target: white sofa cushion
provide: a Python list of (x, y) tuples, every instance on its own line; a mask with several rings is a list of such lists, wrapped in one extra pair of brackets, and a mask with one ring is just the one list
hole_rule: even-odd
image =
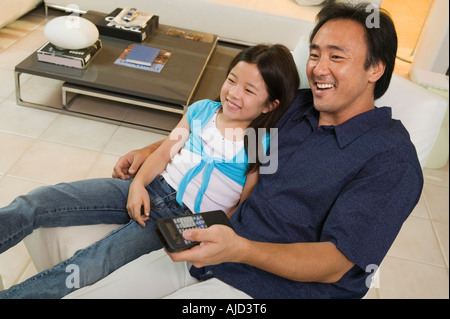
[(30, 235), (25, 238), (24, 242), (37, 271), (39, 272), (52, 267), (60, 262), (69, 258), (78, 250), (87, 246), (101, 239), (114, 230), (122, 225), (103, 225), (76, 226), (68, 227), (41, 228), (37, 229)]
[(393, 118), (401, 120), (403, 124), (410, 134), (411, 140), (415, 146), (421, 166), (424, 167), (435, 141), (439, 131), (447, 109), (447, 101), (444, 99), (432, 93), (420, 86), (406, 79), (394, 74), (392, 78), (391, 83), (385, 95), (375, 102), (375, 106), (388, 106), (392, 107), (392, 114)]
[(296, 64), (300, 79), (300, 84), (299, 88), (303, 89), (310, 88), (310, 87), (306, 73), (306, 64), (309, 57), (309, 36), (301, 36), (293, 52), (293, 56), (295, 64)]

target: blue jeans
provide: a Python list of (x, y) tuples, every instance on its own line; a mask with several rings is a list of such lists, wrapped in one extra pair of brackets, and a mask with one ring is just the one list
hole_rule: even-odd
[(38, 188), (27, 195), (18, 197), (8, 206), (0, 209), (0, 254), (15, 245), (35, 229), (41, 227), (50, 227), (101, 224), (125, 224), (101, 240), (84, 249), (77, 251), (74, 256), (0, 293), (0, 298), (60, 298), (75, 290), (74, 283), (66, 284), (67, 278), (77, 270), (77, 282), (80, 288), (94, 283), (120, 267), (144, 254), (163, 248), (154, 230), (154, 222), (160, 218), (182, 215), (191, 213), (187, 207), (176, 202), (176, 192), (160, 175), (147, 188), (151, 202), (150, 218), (144, 228), (129, 218), (126, 208), (130, 180), (108, 179), (95, 179)]

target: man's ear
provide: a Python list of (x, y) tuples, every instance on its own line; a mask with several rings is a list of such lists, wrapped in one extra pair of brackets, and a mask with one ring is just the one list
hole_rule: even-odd
[(384, 73), (385, 69), (385, 65), (383, 62), (379, 61), (379, 62), (369, 67), (369, 71), (368, 69), (369, 75), (369, 82), (370, 82), (374, 83), (378, 81)]
[(277, 98), (276, 100), (269, 102), (268, 103), (266, 107), (264, 108), (263, 113), (267, 113), (271, 112), (277, 108), (279, 106), (280, 102)]

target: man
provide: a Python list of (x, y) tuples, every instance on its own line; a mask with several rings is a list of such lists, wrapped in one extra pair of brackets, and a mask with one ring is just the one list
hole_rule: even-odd
[[(415, 206), (421, 193), (423, 182), (421, 170), (414, 147), (406, 130), (400, 122), (392, 119), (390, 107), (374, 108), (374, 100), (383, 95), (388, 86), (394, 68), (397, 40), (394, 25), (387, 14), (380, 12), (380, 25), (374, 28), (365, 27), (368, 16), (365, 4), (354, 7), (340, 4), (325, 6), (318, 16), (318, 23), (311, 36), (310, 55), (307, 65), (307, 73), (311, 89), (300, 91), (292, 106), (278, 124), (278, 170), (273, 174), (262, 175), (251, 196), (239, 207), (231, 218), (234, 230), (224, 226), (215, 225), (208, 229), (184, 231), (183, 235), (187, 240), (201, 241), (200, 245), (186, 251), (169, 254), (172, 260), (177, 262), (188, 261), (194, 266), (189, 269), (185, 263), (171, 263), (185, 268), (182, 281), (160, 295), (172, 294), (176, 297), (199, 297), (194, 291), (205, 289), (207, 296), (221, 297), (224, 288), (230, 288), (233, 297), (274, 298), (362, 298), (369, 288), (368, 281), (375, 267), (379, 266), (406, 219)], [(150, 297), (161, 296), (154, 293), (183, 271), (162, 260), (161, 251), (149, 255), (149, 263), (145, 270), (151, 282), (144, 281), (144, 293)], [(114, 176), (124, 178), (131, 178), (151, 149), (147, 148), (127, 154), (116, 164)], [(89, 289), (80, 292), (81, 296), (89, 297)], [(121, 287), (121, 278), (118, 274), (117, 287)], [(185, 278), (191, 285), (184, 289)], [(115, 286), (106, 286), (110, 290)]]

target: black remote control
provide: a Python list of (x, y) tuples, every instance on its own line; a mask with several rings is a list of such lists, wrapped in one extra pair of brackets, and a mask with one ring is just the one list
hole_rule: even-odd
[(163, 245), (169, 252), (175, 252), (188, 249), (200, 243), (198, 242), (194, 242), (184, 239), (182, 235), (183, 231), (189, 229), (200, 229), (208, 227), (215, 224), (222, 224), (227, 226), (233, 228), (226, 214), (222, 211), (218, 210), (219, 211), (213, 211), (202, 213), (187, 215), (159, 219), (155, 224), (155, 230)]

